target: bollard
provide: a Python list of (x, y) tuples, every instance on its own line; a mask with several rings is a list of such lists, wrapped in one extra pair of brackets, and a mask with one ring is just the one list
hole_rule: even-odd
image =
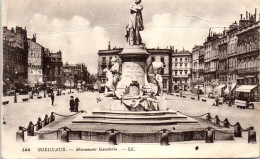
[(206, 117), (206, 120), (211, 121), (211, 116), (209, 112)]
[(110, 129), (110, 130), (105, 131), (108, 133), (109, 133), (109, 141), (108, 141), (110, 145), (117, 145), (117, 140), (116, 135), (118, 132), (118, 131), (114, 129)]
[(43, 126), (45, 126), (49, 124), (49, 122), (48, 115), (46, 113), (44, 120)]
[(242, 137), (241, 132), (241, 127), (239, 122), (237, 122), (234, 127), (234, 137)]
[(54, 121), (55, 121), (55, 117), (54, 112), (51, 112), (50, 119), (50, 123)]
[(206, 135), (205, 140), (205, 142), (208, 143), (213, 143), (214, 134), (214, 130), (213, 132), (212, 128), (208, 127), (205, 131), (206, 133), (205, 137)]
[(219, 122), (219, 118), (217, 114), (215, 117), (215, 124), (219, 125), (220, 121)]
[(250, 127), (248, 133), (248, 143), (250, 143), (255, 144), (256, 142), (256, 133), (254, 129), (254, 127)]
[(163, 129), (160, 131), (161, 135), (160, 145), (162, 146), (166, 146), (170, 145), (169, 142), (169, 135), (170, 131), (166, 129)]
[(27, 129), (27, 136), (34, 136), (34, 126), (32, 122), (33, 121), (30, 121), (28, 126)]
[(69, 142), (69, 132), (65, 126), (64, 128), (61, 132), (61, 141), (64, 142)]
[(223, 126), (226, 128), (230, 128), (228, 119), (226, 117), (225, 120), (223, 122)]
[(20, 126), (19, 125), (19, 129), (16, 133), (16, 141), (19, 142), (24, 142), (24, 131), (22, 127)]
[(36, 131), (40, 130), (42, 127), (42, 122), (40, 117), (39, 116), (36, 127)]

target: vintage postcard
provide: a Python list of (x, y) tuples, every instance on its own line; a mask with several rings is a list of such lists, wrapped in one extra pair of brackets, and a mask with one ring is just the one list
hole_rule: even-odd
[(8, 158), (255, 158), (259, 157), (260, 141), (260, 9), (260, 2), (256, 0), (111, 0), (2, 0), (1, 5), (1, 109), (1, 158)]

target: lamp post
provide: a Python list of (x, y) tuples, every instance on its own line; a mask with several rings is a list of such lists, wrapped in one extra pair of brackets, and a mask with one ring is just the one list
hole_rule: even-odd
[[(17, 78), (18, 71), (16, 67), (14, 71), (15, 75), (15, 83), (16, 83), (18, 79)], [(15, 90), (14, 103), (17, 103), (17, 98), (16, 91), (17, 89), (15, 85)]]
[(179, 89), (181, 86), (180, 93), (180, 97), (182, 97), (182, 77), (180, 80), (180, 84)]
[(46, 86), (47, 76), (45, 75), (43, 76), (44, 86), (44, 98), (46, 98)]
[(231, 89), (232, 85), (231, 78), (231, 73), (228, 74), (229, 79), (228, 82), (229, 96), (228, 106), (232, 107), (231, 106)]
[(197, 94), (198, 96), (198, 100), (200, 100), (200, 77), (198, 77), (198, 90)]
[(70, 76), (70, 94), (71, 92), (71, 84), (72, 76)]

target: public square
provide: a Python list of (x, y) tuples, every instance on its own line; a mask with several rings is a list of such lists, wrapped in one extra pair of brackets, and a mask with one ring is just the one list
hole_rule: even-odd
[[(55, 101), (52, 107), (50, 97), (39, 99), (35, 97), (27, 102), (22, 102), (22, 98), (28, 97), (25, 95), (18, 96), (18, 103), (13, 103), (14, 96), (6, 96), (2, 98), (10, 101), (9, 105), (3, 105), (3, 116), (5, 123), (2, 127), (2, 146), (3, 150), (12, 151), (26, 155), (26, 153), (22, 153), (22, 148), (29, 144), (31, 149), (37, 151), (34, 147), (40, 147), (40, 145), (51, 144), (51, 147), (58, 147), (65, 144), (55, 140), (37, 140), (37, 136), (31, 137), (25, 137), (25, 143), (16, 143), (16, 133), (19, 126), (27, 127), (30, 120), (35, 124), (39, 116), (43, 119), (46, 114), (50, 115), (51, 112), (55, 112), (64, 115), (74, 114), (69, 111), (69, 102), (70, 96), (78, 97), (80, 101), (79, 110), (91, 111), (97, 108), (96, 98), (101, 94), (97, 92), (85, 92), (79, 93), (75, 90), (71, 91), (75, 93), (68, 94), (69, 90), (63, 91), (66, 95), (55, 96)], [(187, 98), (176, 97), (177, 93), (172, 95), (163, 94), (167, 101), (168, 108), (193, 116), (201, 115), (209, 112), (213, 118), (217, 114), (222, 121), (227, 117), (231, 124), (239, 122), (244, 130), (250, 126), (254, 126), (257, 136), (257, 144), (247, 144), (247, 132), (242, 132), (242, 138), (237, 138), (233, 141), (214, 141), (214, 144), (207, 144), (203, 141), (188, 141), (171, 143), (175, 148), (184, 146), (188, 148), (193, 147), (192, 152), (196, 144), (209, 150), (214, 147), (222, 149), (218, 145), (225, 144), (231, 144), (234, 148), (234, 146), (251, 148), (252, 150), (256, 148), (259, 142), (259, 124), (260, 108), (259, 104), (256, 104), (255, 109), (239, 109), (234, 106), (230, 107), (226, 104), (217, 107), (212, 105), (214, 99), (207, 99), (207, 102), (197, 101), (190, 98), (191, 93), (187, 94), (183, 93)], [(73, 148), (84, 145), (89, 147), (106, 146), (110, 144), (101, 142), (96, 143), (84, 141), (77, 141), (73, 140), (65, 145)], [(156, 146), (160, 150), (165, 151), (168, 149), (162, 149), (159, 143), (157, 144), (146, 144), (142, 143), (138, 144), (121, 144), (115, 147), (124, 149), (126, 147), (133, 146), (141, 151), (147, 146), (150, 145)], [(232, 155), (227, 152), (222, 154)], [(43, 96), (43, 92), (39, 94)], [(177, 154), (181, 156), (185, 154)], [(12, 146), (5, 146), (7, 145), (14, 145)], [(17, 146), (20, 148), (13, 148)], [(205, 97), (199, 97), (205, 99)], [(57, 115), (56, 118), (60, 118)]]

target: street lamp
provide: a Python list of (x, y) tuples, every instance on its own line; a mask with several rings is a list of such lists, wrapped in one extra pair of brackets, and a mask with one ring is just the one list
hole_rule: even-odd
[(44, 86), (44, 98), (46, 98), (46, 86), (47, 76), (45, 75), (43, 76)]
[[(182, 78), (180, 78), (180, 87), (179, 85), (180, 93), (180, 97), (182, 97)], [(181, 86), (181, 90), (180, 88)]]
[(231, 89), (232, 85), (231, 78), (231, 73), (228, 74), (229, 79), (228, 82), (229, 96), (228, 106), (231, 106)]
[[(17, 80), (18, 71), (16, 67), (14, 71), (15, 75), (15, 83), (16, 83), (18, 79)], [(17, 89), (15, 85), (15, 90), (14, 103), (17, 103), (17, 98), (16, 91)]]
[(199, 97), (200, 93), (200, 77), (198, 77), (198, 83), (197, 81), (198, 87), (198, 93), (197, 91), (198, 96), (198, 100), (200, 100), (200, 95)]
[(72, 76), (70, 76), (70, 94), (71, 92), (71, 84)]

